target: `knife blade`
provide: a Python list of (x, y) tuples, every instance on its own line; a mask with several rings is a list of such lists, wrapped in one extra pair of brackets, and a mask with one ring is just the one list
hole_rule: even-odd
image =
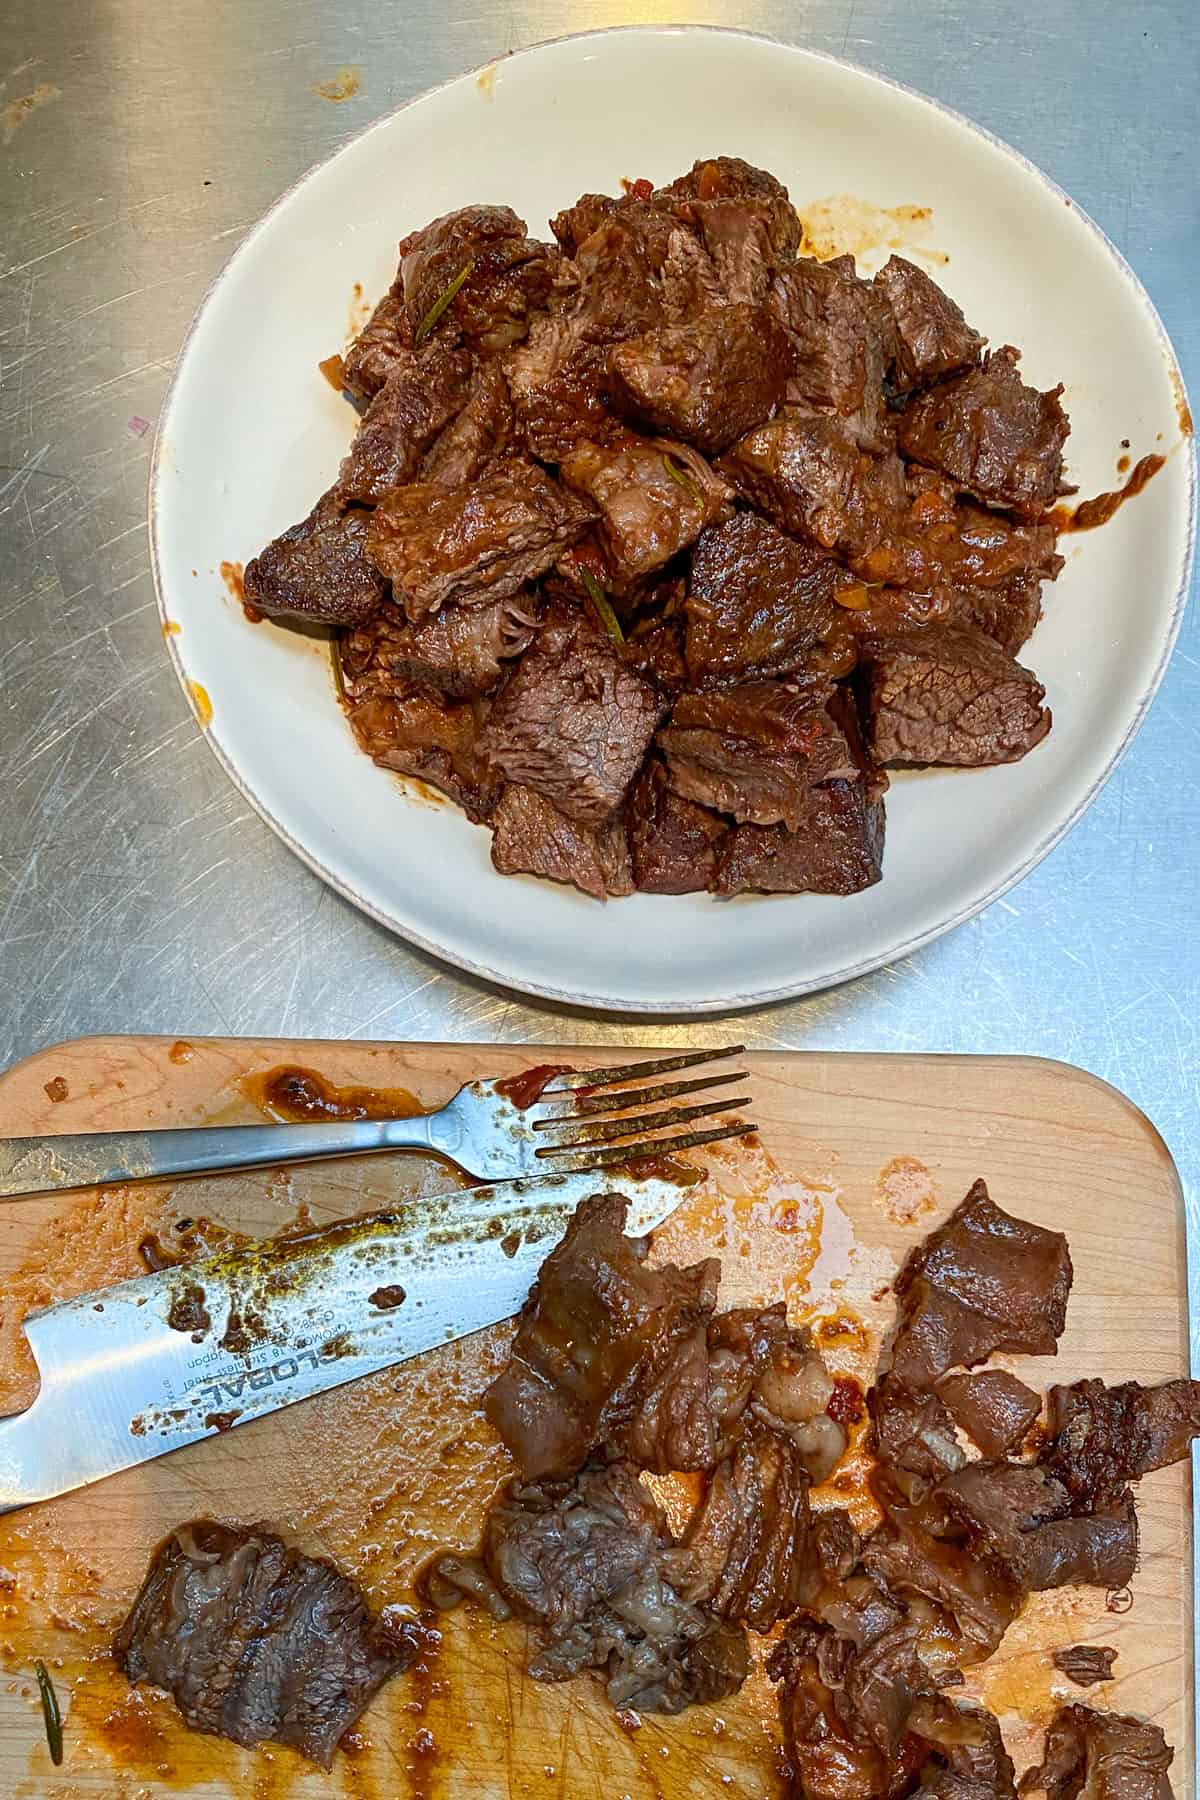
[[(0, 1420), (0, 1513), (53, 1497), (379, 1370), (509, 1317), (521, 1308), (538, 1267), (562, 1235), (578, 1202), (606, 1186), (601, 1174), (585, 1171), (447, 1192), (312, 1232), (276, 1238), (116, 1284), (29, 1315), (23, 1325), (42, 1380), (39, 1394), (26, 1412)], [(686, 1189), (671, 1181), (621, 1176), (621, 1191), (630, 1198), (629, 1232), (652, 1231), (677, 1207)]]

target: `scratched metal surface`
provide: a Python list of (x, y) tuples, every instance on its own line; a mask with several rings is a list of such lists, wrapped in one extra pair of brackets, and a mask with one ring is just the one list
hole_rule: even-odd
[[(855, 59), (939, 96), (1018, 146), (1081, 200), (1141, 273), (1171, 332), (1194, 393), (1200, 390), (1196, 88), (1200, 77), (1200, 15), (1190, 0), (1149, 0), (1135, 9), (1082, 0), (1035, 12), (1000, 0), (804, 0), (694, 0), (692, 5), (516, 0), (505, 6), (256, 0), (217, 10), (198, 0), (157, 7), (142, 0), (50, 0), (9, 7), (0, 39), (0, 1030), (0, 1059), (76, 1033), (111, 1030), (484, 1039), (710, 1042), (734, 1030), (756, 1045), (855, 1049), (1028, 1052), (1075, 1061), (1123, 1088), (1162, 1129), (1194, 1198), (1200, 1166), (1197, 1102), (1200, 617), (1193, 608), (1162, 691), (1135, 746), (1088, 817), (1028, 880), (975, 921), (903, 963), (842, 990), (729, 1022), (639, 1025), (529, 1004), (454, 973), (391, 938), (318, 883), (250, 812), (208, 753), (169, 668), (157, 627), (148, 562), (144, 493), (154, 420), (191, 312), (243, 232), (293, 179), (372, 117), (432, 84), (519, 44), (582, 26), (683, 18), (755, 28)], [(349, 65), (360, 73), (357, 93), (337, 104), (315, 91)]]

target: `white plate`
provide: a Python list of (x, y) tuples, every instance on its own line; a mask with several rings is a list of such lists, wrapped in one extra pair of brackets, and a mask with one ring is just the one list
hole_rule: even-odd
[[(658, 1013), (719, 1011), (815, 990), (894, 960), (975, 913), (1030, 869), (1082, 814), (1137, 729), (1164, 669), (1187, 594), (1195, 479), (1191, 442), (1180, 443), (1181, 387), (1166, 334), (1138, 281), (1094, 223), (1027, 161), (956, 114), (889, 81), (826, 57), (738, 33), (688, 27), (610, 30), (542, 44), (447, 85), (375, 124), (287, 193), (243, 243), (205, 300), (183, 352), (161, 425), (151, 486), (154, 557), (161, 611), (181, 629), (168, 639), (180, 676), (211, 696), (209, 740), (233, 780), (296, 853), (350, 900), (409, 939), (467, 969), (528, 993), (610, 1009)], [(993, 342), (1021, 345), (1026, 376), (1040, 386), (1066, 381), (1070, 474), (1087, 494), (1113, 486), (1119, 446), (1170, 452), (1166, 468), (1104, 529), (1064, 540), (1069, 561), (1025, 656), (1046, 684), (1056, 723), (1045, 743), (1014, 767), (914, 774), (892, 782), (883, 881), (857, 897), (635, 897), (600, 905), (556, 884), (495, 874), (486, 831), (409, 793), (357, 750), (335, 700), (326, 656), (296, 634), (247, 623), (215, 573), (221, 560), (246, 561), (272, 536), (301, 517), (332, 478), (351, 432), (352, 414), (315, 368), (341, 341), (353, 282), (375, 297), (392, 279), (397, 238), (433, 216), (473, 200), (509, 203), (540, 233), (548, 216), (586, 190), (614, 191), (622, 175), (667, 181), (704, 154), (737, 154), (780, 175), (797, 203), (846, 194), (879, 207), (931, 207), (926, 242), (949, 254), (948, 265), (927, 264)]]

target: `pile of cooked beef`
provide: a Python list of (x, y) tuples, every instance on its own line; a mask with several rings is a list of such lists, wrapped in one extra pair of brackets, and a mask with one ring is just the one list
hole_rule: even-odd
[[(830, 1476), (847, 1446), (844, 1405), (806, 1330), (788, 1325), (784, 1306), (717, 1312), (719, 1264), (649, 1266), (646, 1243), (623, 1236), (626, 1202), (614, 1193), (587, 1200), (542, 1268), (519, 1324), (509, 1363), (486, 1393), (485, 1408), (519, 1469), (488, 1512), (478, 1553), (437, 1557), (424, 1576), (428, 1598), (445, 1608), (466, 1597), (529, 1626), (529, 1672), (540, 1681), (596, 1673), (616, 1708), (673, 1712), (734, 1693), (751, 1667), (748, 1634), (784, 1626), (766, 1665), (778, 1688), (791, 1792), (799, 1800), (888, 1800), (919, 1791), (946, 1800), (1013, 1800), (1015, 1776), (995, 1719), (980, 1707), (952, 1703), (945, 1692), (994, 1652), (1031, 1593), (1074, 1583), (1124, 1591), (1137, 1567), (1137, 1524), (1130, 1482), (1184, 1456), (1200, 1425), (1200, 1384), (1180, 1379), (1155, 1388), (1088, 1381), (1050, 1388), (1047, 1424), (1035, 1431), (1043, 1400), (1007, 1370), (979, 1368), (995, 1352), (1053, 1354), (1064, 1325), (1073, 1270), (1064, 1236), (1004, 1214), (978, 1181), (952, 1216), (909, 1256), (895, 1282), (900, 1318), (890, 1357), (867, 1397), (880, 1523), (863, 1538), (840, 1505), (810, 1505), (810, 1488)], [(1055, 1799), (1120, 1793), (1122, 1800), (1165, 1800), (1171, 1752), (1157, 1726), (1075, 1705), (1064, 1707), (1048, 1733), (1044, 1768), (1031, 1778)], [(674, 1534), (641, 1476), (698, 1470), (701, 1494), (681, 1535)], [(1081, 1685), (1111, 1678), (1112, 1650), (1083, 1644), (1060, 1652), (1057, 1666)]]
[(1014, 658), (1040, 618), (1040, 586), (1059, 571), (1053, 515), (1068, 424), (1057, 396), (1024, 383), (1013, 347), (992, 350), (927, 274), (896, 255), (869, 281), (847, 256), (823, 263), (799, 253), (801, 225), (779, 181), (735, 158), (716, 157), (661, 189), (636, 181), (620, 199), (588, 194), (551, 221), (555, 244), (540, 243), (506, 206), (468, 206), (404, 239), (396, 279), (335, 373), (362, 416), (335, 483), (308, 515), (247, 565), (244, 590), (250, 613), (323, 622), (336, 631), (345, 709), (360, 745), (381, 765), (435, 783), (492, 832), (496, 868), (551, 877), (600, 897), (634, 892), (857, 892), (880, 878), (888, 767), (977, 766), (1020, 758), (1050, 729), (1042, 684)]

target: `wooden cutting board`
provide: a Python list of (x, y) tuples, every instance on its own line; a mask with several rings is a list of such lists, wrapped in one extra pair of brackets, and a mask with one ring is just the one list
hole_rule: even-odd
[[(477, 1408), (478, 1394), (504, 1356), (504, 1327), (0, 1523), (0, 1793), (22, 1800), (132, 1800), (171, 1794), (314, 1800), (603, 1795), (697, 1800), (781, 1793), (772, 1691), (759, 1669), (733, 1701), (623, 1730), (590, 1679), (548, 1689), (522, 1675), (523, 1631), (462, 1610), (442, 1621), (442, 1647), (384, 1691), (330, 1777), (283, 1749), (250, 1753), (185, 1731), (167, 1700), (127, 1689), (106, 1649), (162, 1535), (197, 1514), (270, 1522), (350, 1569), (376, 1604), (411, 1602), (411, 1575), (436, 1545), (471, 1546), (486, 1501), (509, 1464)], [(1077, 1277), (1058, 1359), (1007, 1359), (1037, 1387), (1086, 1375), (1153, 1382), (1186, 1370), (1186, 1312), (1181, 1191), (1167, 1149), (1144, 1117), (1112, 1089), (1064, 1065), (1021, 1059), (761, 1053), (748, 1057), (762, 1146), (712, 1156), (706, 1178), (657, 1236), (654, 1254), (686, 1261), (713, 1250), (723, 1259), (722, 1305), (786, 1297), (795, 1317), (819, 1315), (832, 1364), (867, 1381), (893, 1312), (886, 1285), (905, 1251), (983, 1175), (1004, 1208), (1068, 1233)], [(628, 1053), (515, 1047), (102, 1038), (50, 1048), (0, 1077), (0, 1132), (9, 1134), (260, 1119), (272, 1069), (299, 1064), (339, 1087), (403, 1088), (433, 1105), (474, 1075), (514, 1072), (538, 1061), (627, 1061)], [(137, 1245), (151, 1229), (170, 1243), (175, 1220), (200, 1217), (255, 1234), (364, 1210), (448, 1185), (443, 1166), (398, 1156), (10, 1206), (0, 1247), (0, 1405), (27, 1404), (34, 1380), (18, 1325), (26, 1309), (142, 1271)], [(1119, 1682), (1090, 1690), (1088, 1700), (1155, 1718), (1176, 1747), (1175, 1792), (1193, 1794), (1190, 1477), (1185, 1465), (1150, 1476), (1138, 1492), (1143, 1548), (1132, 1609), (1118, 1617), (1092, 1589), (1037, 1597), (971, 1688), (999, 1713), (1018, 1767), (1028, 1762), (1058, 1697), (1083, 1698), (1050, 1665), (1048, 1647), (1089, 1640), (1117, 1646)], [(39, 1655), (52, 1667), (67, 1714), (65, 1765), (51, 1769), (31, 1671)], [(858, 1451), (830, 1496), (869, 1516)]]

